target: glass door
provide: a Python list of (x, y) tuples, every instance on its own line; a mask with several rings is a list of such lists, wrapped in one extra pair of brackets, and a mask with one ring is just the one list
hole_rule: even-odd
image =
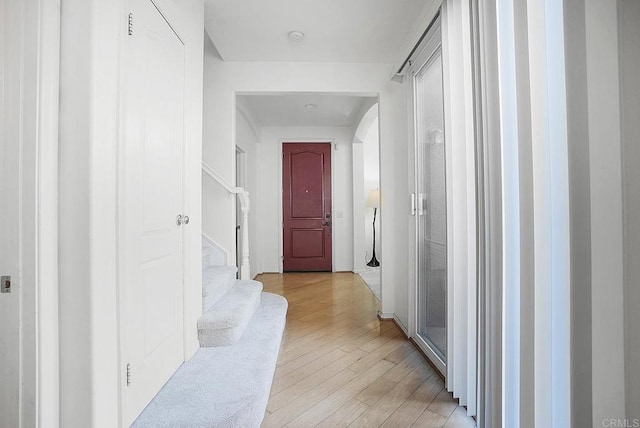
[(418, 342), (441, 370), (445, 370), (447, 358), (447, 223), (446, 202), (444, 116), (444, 102), (441, 48), (437, 46), (422, 67), (415, 72), (414, 79), (416, 149), (417, 209), (417, 311), (416, 330)]

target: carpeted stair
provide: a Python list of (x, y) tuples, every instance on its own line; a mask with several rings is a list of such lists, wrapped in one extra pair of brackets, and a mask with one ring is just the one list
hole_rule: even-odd
[(198, 323), (198, 335), (201, 347), (191, 359), (182, 365), (136, 420), (132, 427), (259, 427), (265, 412), (286, 319), (287, 301), (282, 297), (274, 294), (262, 292), (262, 283), (255, 281), (240, 281), (235, 279), (236, 268), (210, 265), (220, 258), (203, 238), (203, 314)]
[[(260, 304), (262, 292), (262, 283), (255, 281), (237, 281), (233, 279), (233, 286), (229, 287), (225, 294), (209, 306), (203, 308), (203, 314), (198, 323), (198, 336), (201, 347), (226, 346), (232, 345), (239, 340)], [(203, 302), (208, 298), (203, 295)]]

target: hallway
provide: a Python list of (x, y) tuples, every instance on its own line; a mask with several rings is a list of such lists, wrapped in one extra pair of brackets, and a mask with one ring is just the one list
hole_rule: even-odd
[(444, 382), (391, 321), (380, 321), (376, 315), (379, 303), (357, 274), (349, 273), (322, 274), (318, 273), (260, 274), (256, 279), (264, 284), (264, 290), (285, 296), (289, 302), (287, 321), (263, 427), (357, 426), (368, 427), (386, 426), (391, 427), (471, 427), (475, 425), (444, 387)]

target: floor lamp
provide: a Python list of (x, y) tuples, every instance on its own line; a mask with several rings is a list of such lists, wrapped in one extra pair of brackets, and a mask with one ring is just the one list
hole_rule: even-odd
[(375, 225), (377, 210), (379, 208), (380, 200), (379, 190), (376, 189), (369, 192), (366, 201), (366, 206), (374, 209), (373, 226), (373, 255), (371, 259), (367, 264), (367, 266), (374, 267), (380, 266), (380, 262), (377, 260), (375, 250)]

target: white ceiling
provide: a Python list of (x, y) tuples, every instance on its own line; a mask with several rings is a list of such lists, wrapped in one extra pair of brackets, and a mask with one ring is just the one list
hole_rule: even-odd
[[(364, 104), (370, 105), (374, 102), (372, 97), (339, 94), (317, 93), (284, 93), (280, 94), (238, 95), (238, 105), (241, 109), (245, 109), (257, 126), (355, 126)], [(316, 108), (307, 108), (307, 104), (314, 104)]]
[[(224, 61), (288, 61), (378, 63), (395, 64), (403, 54), (402, 51), (415, 28), (418, 20), (432, 4), (434, 0), (205, 0), (205, 28)], [(306, 35), (302, 42), (290, 41), (287, 36), (290, 31), (301, 31)]]

